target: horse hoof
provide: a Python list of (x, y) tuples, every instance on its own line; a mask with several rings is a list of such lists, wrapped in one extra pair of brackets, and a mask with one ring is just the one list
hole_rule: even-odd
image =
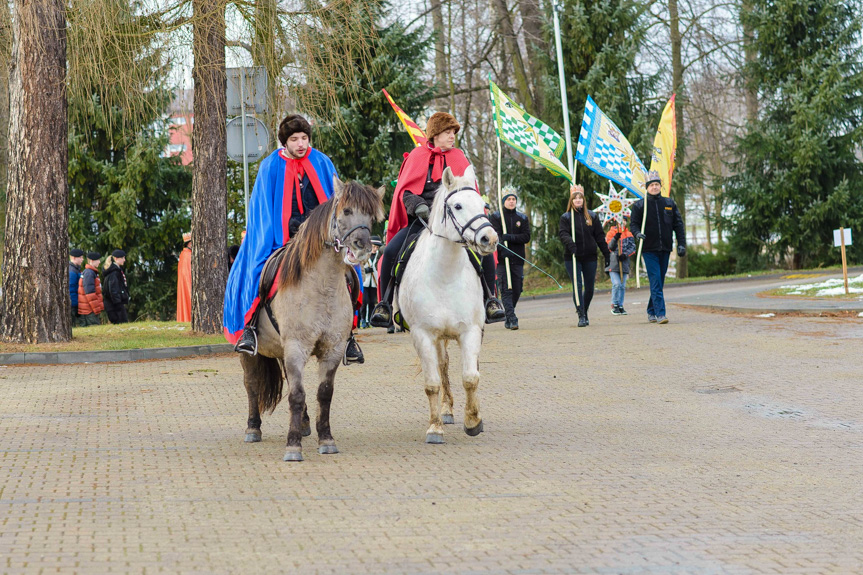
[(478, 435), (483, 432), (483, 422), (481, 421), (476, 427), (472, 428), (467, 428), (465, 425), (464, 429), (465, 433), (469, 436), (474, 437)]
[(262, 436), (261, 432), (254, 433), (250, 432), (245, 434), (244, 442), (248, 443), (262, 442)]
[(431, 444), (443, 444), (444, 442), (443, 433), (427, 433), (426, 437), (425, 442)]
[(441, 415), (442, 424), (454, 424), (454, 418), (453, 414), (445, 414)]
[(301, 432), (303, 437), (307, 437), (311, 435), (312, 432), (311, 427), (309, 424), (305, 424), (302, 429)]
[(340, 453), (336, 445), (320, 445), (318, 449), (319, 454), (323, 455), (326, 454), (333, 454)]
[(288, 450), (285, 454), (282, 461), (303, 461), (303, 457), (301, 451), (292, 451)]

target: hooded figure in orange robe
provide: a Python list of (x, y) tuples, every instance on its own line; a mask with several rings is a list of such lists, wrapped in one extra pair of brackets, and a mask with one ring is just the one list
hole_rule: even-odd
[(185, 245), (179, 257), (178, 266), (177, 295), (177, 303), (176, 322), (191, 322), (191, 233), (184, 233), (183, 240)]

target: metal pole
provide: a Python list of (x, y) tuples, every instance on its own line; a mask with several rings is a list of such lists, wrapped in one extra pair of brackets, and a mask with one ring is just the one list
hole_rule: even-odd
[(246, 75), (244, 67), (240, 67), (240, 93), (242, 132), (243, 173), (244, 177), (244, 194), (245, 224), (248, 229), (248, 219), (249, 213), (248, 209), (249, 201), (249, 188), (248, 165), (248, 160), (246, 142), (246, 135), (245, 130), (246, 126), (245, 99), (244, 87)]

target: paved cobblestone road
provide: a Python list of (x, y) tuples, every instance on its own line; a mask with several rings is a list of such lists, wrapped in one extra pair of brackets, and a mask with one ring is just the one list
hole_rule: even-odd
[(339, 370), (332, 419), (340, 455), (319, 456), (313, 436), (305, 440), (305, 463), (282, 463), (287, 423), (286, 404), (264, 420), (262, 444), (243, 444), (247, 404), (236, 357), (94, 365), (0, 368), (0, 573), (589, 573), (634, 574), (863, 573), (863, 386), (861, 382), (863, 320), (786, 318), (758, 319), (673, 308), (667, 326), (648, 325), (638, 302), (628, 301), (631, 315), (618, 318), (607, 313), (607, 295), (596, 299), (589, 329), (577, 329), (569, 300), (534, 300), (520, 305), (521, 331), (508, 333), (500, 324), (487, 330), (480, 387), (485, 433), (472, 439), (460, 431), (464, 392), (455, 384), (457, 426), (448, 426), (445, 446), (424, 445), (428, 406), (407, 335), (362, 334), (367, 364)]

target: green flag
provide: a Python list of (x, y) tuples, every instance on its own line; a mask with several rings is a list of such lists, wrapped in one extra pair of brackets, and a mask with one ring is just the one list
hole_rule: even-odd
[(526, 112), (507, 95), (501, 91), (497, 85), (490, 81), (490, 88), (496, 132), (498, 137), (504, 142), (522, 153), (532, 158), (557, 176), (564, 177), (572, 181), (571, 175), (559, 158), (565, 153), (565, 142), (556, 132), (539, 120)]

